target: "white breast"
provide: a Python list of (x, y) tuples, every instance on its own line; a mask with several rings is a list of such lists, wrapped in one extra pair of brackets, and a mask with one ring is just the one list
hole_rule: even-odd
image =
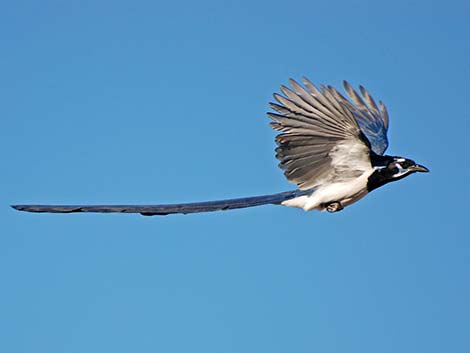
[(372, 168), (370, 172), (365, 172), (360, 176), (354, 179), (344, 182), (321, 185), (310, 195), (302, 196), (282, 202), (282, 204), (286, 206), (293, 207), (302, 208), (307, 211), (315, 209), (320, 210), (324, 210), (326, 204), (333, 202), (340, 202), (343, 207), (347, 206), (355, 202), (367, 194), (367, 182), (368, 178), (373, 171)]

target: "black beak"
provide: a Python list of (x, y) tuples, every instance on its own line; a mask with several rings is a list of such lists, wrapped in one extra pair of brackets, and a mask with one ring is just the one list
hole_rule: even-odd
[(429, 172), (429, 169), (421, 165), (417, 164), (414, 165), (410, 167), (409, 166), (409, 170), (413, 171), (414, 172), (425, 172), (425, 173)]

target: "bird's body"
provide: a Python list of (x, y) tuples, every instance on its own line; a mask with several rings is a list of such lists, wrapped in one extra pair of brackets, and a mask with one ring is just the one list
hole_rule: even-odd
[(401, 179), (415, 172), (428, 172), (426, 168), (409, 159), (383, 155), (388, 146), (387, 132), (388, 128), (388, 113), (382, 101), (378, 106), (368, 92), (360, 85), (361, 97), (348, 83), (343, 82), (350, 101), (331, 86), (320, 86), (320, 90), (308, 80), (304, 78), (304, 86), (290, 79), (292, 89), (281, 85), (283, 95), (275, 94), (276, 103), (269, 104), (274, 111), (267, 114), (273, 120), (271, 124), (274, 129), (281, 132), (276, 138), (277, 145), (276, 155), (287, 179), (298, 186), (297, 190), (276, 194), (236, 199), (185, 204), (163, 205), (104, 205), (100, 206), (24, 205), (15, 205), (14, 208), (22, 211), (62, 213), (78, 212), (123, 213), (139, 213), (145, 215), (163, 215), (175, 213), (194, 213), (250, 207), (268, 204), (278, 204), (286, 206), (301, 208), (307, 211), (314, 210), (337, 212), (366, 196), (369, 192), (387, 183)]
[(368, 151), (365, 145), (356, 143), (354, 140), (350, 140), (336, 146), (330, 154), (332, 168), (329, 173), (324, 179), (320, 179), (311, 194), (302, 196), (283, 202), (283, 205), (294, 207), (302, 208), (307, 211), (314, 210), (325, 210), (332, 202), (339, 202), (343, 208), (355, 202), (366, 195), (368, 191), (364, 187), (367, 183), (368, 178), (374, 171), (369, 159), (367, 157)]
[[(341, 209), (357, 201), (363, 197), (368, 193), (364, 186), (367, 182), (368, 177), (368, 173), (364, 173), (364, 174), (350, 181), (340, 182), (320, 186), (311, 193), (312, 194), (299, 196), (282, 202), (282, 205), (292, 207), (302, 208), (306, 211), (317, 210), (322, 211), (328, 208), (328, 206), (334, 203), (338, 203), (341, 205)], [(339, 209), (334, 210), (339, 212)]]

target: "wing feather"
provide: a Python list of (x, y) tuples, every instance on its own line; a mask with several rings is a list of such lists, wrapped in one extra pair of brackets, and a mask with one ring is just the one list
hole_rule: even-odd
[[(277, 113), (269, 112), (268, 116), (275, 122), (271, 123), (272, 128), (282, 133), (275, 138), (278, 145), (276, 149), (276, 158), (280, 160), (280, 165), (289, 181), (296, 183), (301, 190), (309, 189), (334, 178), (340, 169), (343, 176), (357, 176), (358, 172), (370, 165), (369, 147), (373, 149), (376, 153), (384, 151), (383, 135), (386, 142), (386, 132), (388, 125), (388, 114), (382, 102), (377, 105), (371, 95), (361, 85), (360, 90), (362, 97), (345, 81), (344, 88), (350, 99), (346, 98), (333, 87), (320, 85), (318, 89), (312, 82), (305, 78), (302, 85), (292, 79), (288, 80), (291, 87), (281, 86), (280, 90), (282, 94), (275, 93), (274, 98), (278, 103), (270, 103), (270, 107)], [(339, 150), (347, 152), (346, 145), (355, 151), (355, 158), (349, 162), (337, 154)], [(357, 160), (357, 151), (361, 151)]]
[(346, 100), (345, 103), (352, 112), (361, 129), (368, 139), (370, 141), (372, 150), (377, 154), (382, 155), (388, 147), (387, 131), (388, 129), (388, 114), (385, 107), (381, 101), (380, 103), (381, 109), (379, 110), (375, 102), (372, 97), (364, 87), (360, 86), (359, 88), (367, 104), (364, 101), (348, 82), (343, 81), (343, 84), (348, 95), (355, 104), (354, 106)]

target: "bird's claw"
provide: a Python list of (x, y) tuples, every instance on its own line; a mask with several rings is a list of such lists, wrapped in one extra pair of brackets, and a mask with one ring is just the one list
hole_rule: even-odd
[(333, 213), (343, 210), (344, 208), (340, 202), (333, 202), (326, 204), (326, 207), (325, 207), (328, 212)]

